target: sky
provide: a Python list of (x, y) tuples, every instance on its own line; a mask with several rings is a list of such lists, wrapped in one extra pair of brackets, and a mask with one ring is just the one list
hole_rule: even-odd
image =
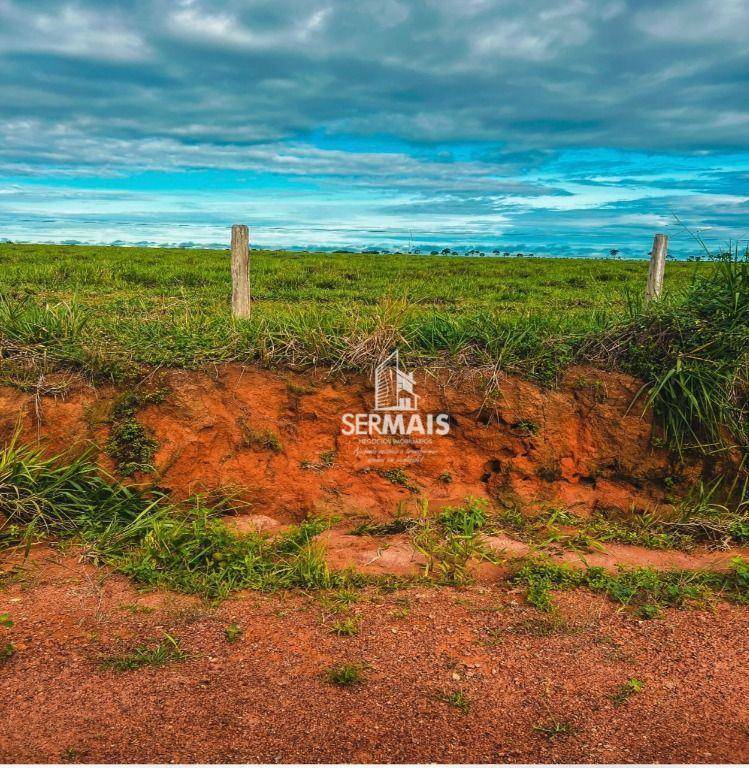
[(698, 236), (713, 250), (749, 236), (749, 6), (747, 0), (291, 0), (78, 0), (0, 0), (0, 241), (226, 245), (231, 223), (248, 223), (254, 245), (270, 247), (478, 249), (569, 256), (610, 254), (646, 258), (655, 232), (668, 232), (675, 257), (699, 252)]

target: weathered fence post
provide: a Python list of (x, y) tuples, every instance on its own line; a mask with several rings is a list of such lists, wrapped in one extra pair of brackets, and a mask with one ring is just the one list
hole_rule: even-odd
[(245, 225), (233, 225), (231, 229), (231, 264), (232, 286), (232, 315), (237, 318), (246, 318), (250, 316), (250, 304), (249, 257), (249, 228)]
[(650, 260), (647, 286), (645, 295), (646, 303), (660, 297), (662, 291), (666, 258), (668, 246), (668, 236), (664, 234), (655, 234), (653, 245)]

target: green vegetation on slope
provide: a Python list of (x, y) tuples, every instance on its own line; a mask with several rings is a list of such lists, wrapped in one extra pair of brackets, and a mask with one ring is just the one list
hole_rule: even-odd
[(511, 580), (515, 583), (527, 587), (526, 598), (528, 602), (543, 611), (550, 611), (554, 609), (551, 591), (584, 588), (603, 594), (624, 606), (632, 607), (644, 618), (654, 618), (662, 607), (703, 607), (718, 598), (741, 604), (749, 604), (749, 563), (736, 557), (730, 570), (725, 572), (695, 571), (658, 571), (651, 568), (621, 568), (613, 574), (600, 567), (577, 568), (544, 560), (530, 559), (520, 564)]
[[(19, 547), (45, 537), (82, 543), (86, 556), (128, 575), (138, 584), (168, 588), (210, 599), (223, 599), (237, 589), (275, 590), (284, 588), (335, 589), (348, 603), (349, 595), (340, 588), (362, 586), (373, 580), (356, 573), (329, 571), (315, 537), (327, 527), (326, 521), (310, 519), (275, 537), (259, 533), (234, 533), (220, 518), (220, 508), (210, 508), (198, 497), (176, 505), (153, 491), (150, 496), (107, 479), (87, 457), (44, 457), (39, 450), (12, 442), (0, 451), (0, 548)], [(604, 594), (623, 605), (635, 606), (642, 615), (653, 618), (661, 607), (703, 605), (718, 598), (738, 603), (749, 603), (749, 564), (737, 558), (728, 573), (672, 571), (658, 572), (648, 569), (623, 569), (613, 575), (600, 568), (579, 569), (542, 560), (526, 560), (517, 566), (511, 581), (526, 586), (528, 601), (542, 610), (553, 610), (551, 590), (584, 587)], [(497, 559), (481, 540), (481, 532), (488, 520), (485, 504), (469, 498), (463, 506), (446, 509), (435, 519), (421, 518), (413, 533), (413, 544), (429, 558), (425, 574), (434, 583), (459, 585), (469, 581), (468, 561)], [(151, 649), (145, 646), (110, 660), (114, 669), (130, 669), (147, 664), (158, 664), (181, 658), (181, 649), (173, 642)], [(357, 634), (358, 624), (338, 624), (337, 635)]]
[(633, 311), (627, 321), (588, 341), (583, 353), (596, 359), (596, 351), (605, 362), (633, 373), (649, 385), (649, 398), (664, 428), (666, 440), (680, 452), (693, 447), (710, 454), (733, 444), (745, 452), (749, 450), (749, 257), (736, 253), (717, 260), (709, 271), (698, 274), (677, 301), (656, 303), (645, 310)]
[(509, 531), (514, 537), (543, 548), (564, 548), (584, 551), (600, 548), (602, 544), (613, 542), (643, 546), (658, 550), (679, 549), (688, 550), (702, 544), (724, 548), (749, 544), (749, 505), (740, 502), (734, 509), (713, 502), (712, 498), (720, 489), (717, 482), (711, 487), (697, 486), (697, 492), (688, 496), (672, 507), (641, 513), (624, 513), (620, 510), (597, 510), (589, 517), (581, 517), (566, 509), (551, 508), (529, 515), (514, 507), (503, 510), (495, 516), (493, 523), (500, 529)]
[(314, 539), (329, 524), (320, 520), (308, 520), (281, 535), (273, 537), (260, 533), (235, 534), (219, 517), (221, 508), (209, 507), (198, 497), (177, 505), (155, 492), (147, 495), (109, 480), (87, 457), (44, 457), (39, 449), (20, 445), (14, 440), (0, 451), (0, 548), (25, 544), (48, 535), (81, 541), (89, 558), (112, 566), (142, 584), (166, 587), (211, 598), (223, 598), (236, 589), (325, 588), (340, 586), (356, 580), (351, 574), (330, 572)]

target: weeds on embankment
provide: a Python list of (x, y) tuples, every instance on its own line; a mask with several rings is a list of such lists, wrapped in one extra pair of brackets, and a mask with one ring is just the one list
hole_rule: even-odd
[(111, 426), (110, 435), (104, 450), (113, 460), (119, 474), (126, 477), (138, 472), (154, 472), (153, 460), (158, 446), (156, 441), (136, 418), (137, 410), (147, 405), (162, 402), (168, 391), (162, 389), (148, 392), (135, 389), (126, 391), (114, 403), (110, 418)]
[[(351, 599), (348, 590), (378, 581), (350, 571), (330, 571), (322, 549), (313, 539), (331, 523), (317, 519), (306, 520), (280, 536), (234, 532), (219, 518), (221, 507), (211, 507), (198, 497), (177, 505), (156, 492), (148, 494), (106, 478), (88, 457), (46, 457), (37, 449), (20, 445), (14, 439), (0, 453), (0, 549), (27, 545), (46, 536), (82, 543), (86, 557), (126, 574), (139, 584), (168, 588), (214, 600), (240, 589), (271, 590), (287, 588), (337, 590), (342, 599)], [(704, 605), (719, 597), (737, 603), (749, 603), (749, 564), (737, 558), (727, 573), (623, 569), (613, 574), (599, 568), (578, 569), (541, 560), (526, 560), (518, 565), (510, 581), (527, 586), (528, 601), (544, 611), (553, 609), (551, 590), (585, 587), (622, 604), (636, 606), (641, 615), (652, 618), (664, 606)], [(424, 579), (427, 583), (458, 585), (470, 582), (469, 562), (496, 559), (480, 538), (488, 522), (486, 506), (469, 498), (463, 506), (445, 509), (435, 520), (422, 516), (411, 530), (413, 545), (427, 557)], [(332, 628), (338, 634), (356, 634), (353, 623)]]
[(615, 574), (600, 567), (578, 568), (541, 559), (530, 558), (518, 564), (510, 581), (526, 587), (526, 600), (541, 611), (552, 611), (554, 607), (552, 591), (585, 588), (604, 595), (623, 606), (631, 607), (643, 618), (654, 618), (665, 607), (704, 607), (718, 598), (741, 604), (749, 604), (749, 563), (739, 558), (733, 561), (731, 569), (725, 572), (673, 570), (661, 572), (651, 568), (620, 568)]
[(746, 455), (749, 450), (749, 253), (734, 252), (717, 259), (709, 271), (696, 273), (691, 284), (677, 301), (652, 303), (649, 307), (632, 306), (630, 321), (588, 340), (579, 352), (585, 357), (631, 372), (645, 382), (648, 404), (652, 405), (669, 446), (681, 453), (694, 449), (709, 455), (735, 447)]
[(283, 535), (272, 537), (259, 533), (234, 534), (219, 518), (220, 511), (196, 497), (182, 504), (171, 503), (165, 496), (154, 493), (148, 495), (105, 478), (87, 457), (44, 457), (38, 449), (20, 445), (14, 440), (0, 452), (0, 546), (25, 545), (43, 537), (73, 538), (83, 544), (88, 558), (109, 565), (144, 585), (165, 587), (211, 599), (225, 597), (236, 589), (329, 588), (357, 582), (355, 575), (331, 572), (313, 538), (330, 524), (321, 520), (307, 520)]
[(446, 508), (435, 520), (428, 515), (428, 505), (424, 503), (421, 517), (416, 520), (412, 532), (412, 542), (415, 549), (425, 557), (424, 576), (442, 584), (457, 585), (468, 583), (473, 579), (469, 567), (470, 563), (478, 561), (496, 562), (497, 558), (494, 552), (484, 543), (480, 534), (487, 521), (487, 504), (484, 500), (468, 498), (462, 506)]
[(646, 512), (633, 511), (627, 515), (615, 510), (597, 510), (589, 517), (581, 517), (568, 510), (553, 507), (531, 514), (525, 514), (514, 506), (497, 512), (492, 521), (495, 525), (522, 540), (540, 547), (560, 547), (585, 551), (595, 549), (606, 543), (619, 543), (642, 546), (658, 550), (689, 550), (702, 544), (724, 548), (749, 544), (749, 501), (745, 500), (730, 508), (712, 501), (721, 489), (721, 482), (717, 481), (708, 486), (700, 482), (691, 493), (672, 507)]

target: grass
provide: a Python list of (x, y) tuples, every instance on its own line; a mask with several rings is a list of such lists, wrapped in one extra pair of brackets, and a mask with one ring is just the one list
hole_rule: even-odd
[[(0, 664), (9, 659), (15, 654), (16, 650), (12, 643), (8, 642), (6, 643), (0, 643)], [(7, 612), (0, 615), (0, 628), (9, 629), (13, 627), (14, 623)]]
[(361, 618), (357, 616), (349, 616), (335, 621), (330, 626), (330, 632), (339, 637), (349, 637), (357, 635), (359, 633), (361, 624)]
[(517, 623), (509, 627), (508, 631), (515, 634), (535, 636), (536, 637), (549, 637), (561, 635), (571, 635), (581, 631), (580, 627), (571, 624), (557, 612), (526, 617)]
[(244, 431), (244, 443), (246, 447), (250, 447), (256, 450), (268, 450), (275, 453), (281, 453), (283, 450), (283, 446), (279, 437), (272, 429), (255, 429), (245, 426)]
[(549, 741), (553, 741), (558, 738), (572, 735), (576, 732), (574, 726), (566, 720), (551, 719), (537, 724), (532, 729), (546, 737)]
[(749, 449), (749, 253), (725, 253), (708, 271), (698, 273), (677, 302), (656, 302), (647, 308), (633, 307), (628, 322), (590, 341), (589, 354), (595, 346), (601, 354), (592, 357), (634, 374), (646, 382), (647, 402), (652, 405), (663, 429), (666, 443), (681, 454), (691, 450), (712, 454), (734, 447), (746, 454)]
[(139, 388), (128, 390), (120, 395), (113, 405), (110, 417), (110, 434), (105, 446), (105, 452), (113, 459), (117, 472), (123, 476), (129, 476), (137, 472), (154, 472), (153, 461), (158, 444), (137, 419), (136, 414), (138, 410), (148, 405), (161, 403), (169, 392), (165, 389), (147, 390)]
[(383, 537), (407, 533), (414, 529), (418, 523), (415, 519), (402, 515), (400, 509), (391, 521), (383, 523), (377, 523), (368, 519), (354, 527), (350, 532), (351, 535), (366, 536)]
[(177, 505), (155, 491), (149, 494), (121, 485), (102, 474), (88, 456), (44, 456), (39, 449), (23, 446), (14, 439), (0, 451), (0, 508), (4, 514), (0, 527), (0, 543), (6, 546), (26, 545), (44, 535), (81, 542), (89, 559), (107, 564), (144, 585), (164, 587), (217, 600), (239, 589), (272, 590), (286, 588), (328, 589), (361, 584), (362, 578), (345, 572), (330, 572), (315, 538), (330, 522), (314, 518), (276, 537), (256, 532), (236, 534), (220, 518), (223, 505), (209, 506), (199, 496)]
[[(287, 588), (323, 590), (326, 603), (343, 611), (358, 598), (353, 590), (369, 581), (358, 573), (330, 571), (315, 537), (329, 526), (330, 520), (309, 519), (280, 535), (272, 536), (260, 532), (236, 533), (221, 520), (224, 505), (209, 506), (199, 496), (176, 505), (157, 492), (124, 486), (103, 474), (87, 456), (44, 456), (38, 448), (20, 445), (14, 437), (0, 452), (0, 543), (3, 547), (26, 546), (43, 536), (80, 542), (88, 559), (104, 563), (146, 586), (169, 588), (216, 601), (241, 588), (268, 591)], [(603, 594), (625, 606), (633, 606), (644, 618), (654, 618), (662, 607), (704, 605), (719, 598), (749, 605), (749, 563), (736, 557), (729, 572), (675, 571), (659, 572), (649, 569), (622, 569), (612, 574), (600, 568), (579, 569), (542, 560), (527, 559), (518, 566), (510, 581), (526, 587), (528, 602), (543, 611), (553, 611), (552, 591), (583, 587)], [(435, 583), (459, 585), (471, 582), (470, 561), (495, 558), (480, 538), (489, 519), (485, 502), (469, 498), (462, 506), (447, 508), (435, 519), (428, 516), (426, 507), (411, 532), (414, 546), (427, 557), (424, 576)], [(340, 636), (358, 632), (358, 620), (342, 618), (332, 629)], [(398, 585), (391, 580), (380, 585), (386, 590)], [(3, 613), (2, 625), (11, 620)]]
[(469, 498), (462, 507), (448, 507), (439, 515), (439, 522), (446, 532), (469, 538), (474, 538), (487, 522), (487, 504), (485, 500)]
[(406, 472), (401, 468), (393, 468), (386, 470), (377, 470), (379, 475), (394, 485), (402, 487), (412, 493), (418, 493), (418, 488), (411, 480)]
[[(128, 389), (113, 409), (107, 450), (121, 476), (151, 471), (156, 444), (136, 417), (139, 409), (164, 395), (132, 386), (148, 366), (199, 366), (233, 360), (297, 366), (328, 365), (340, 370), (368, 370), (383, 350), (399, 345), (406, 365), (461, 366), (512, 372), (550, 384), (570, 362), (591, 362), (637, 375), (660, 423), (662, 441), (680, 455), (698, 451), (708, 458), (717, 478), (679, 506), (673, 519), (640, 519), (632, 525), (601, 517), (573, 523), (582, 529), (571, 537), (561, 516), (528, 533), (582, 548), (605, 539), (668, 547), (692, 542), (743, 543), (749, 535), (749, 261), (736, 251), (710, 264), (668, 263), (667, 297), (646, 307), (640, 302), (648, 266), (643, 262), (260, 252), (253, 256), (253, 318), (237, 323), (228, 316), (229, 256), (223, 251), (0, 245), (0, 380), (39, 394), (59, 394), (67, 385), (44, 378), (51, 371), (78, 371), (93, 378), (127, 382)], [(312, 520), (281, 536), (233, 533), (220, 520), (220, 506), (198, 498), (177, 506), (158, 493), (123, 487), (100, 473), (89, 457), (46, 457), (13, 441), (0, 452), (0, 547), (27, 544), (44, 535), (80, 540), (90, 558), (110, 564), (139, 582), (221, 599), (236, 589), (337, 589), (358, 582), (352, 575), (330, 572), (314, 539), (326, 523)], [(746, 566), (737, 565), (730, 574), (654, 574), (645, 570), (608, 576), (591, 569), (573, 572), (530, 562), (514, 578), (527, 585), (530, 601), (549, 610), (551, 589), (585, 586), (654, 616), (665, 605), (678, 605), (717, 594), (746, 601)], [(426, 576), (457, 585), (470, 580), (469, 561), (492, 557), (480, 541), (487, 513), (471, 501), (432, 520), (425, 518), (408, 527), (416, 547), (427, 557)], [(275, 432), (249, 430), (248, 446), (278, 452), (284, 449)], [(382, 474), (395, 485), (418, 491), (404, 470)], [(540, 427), (528, 421), (512, 425), (519, 434), (533, 436)], [(308, 467), (322, 471), (335, 460), (332, 453)], [(739, 470), (720, 462), (730, 452), (738, 458)], [(372, 528), (360, 532), (388, 536), (389, 530)], [(543, 471), (553, 481), (559, 468), (548, 466)], [(578, 382), (596, 392), (597, 381)]]
[[(627, 291), (642, 292), (647, 272), (645, 262), (554, 259), (478, 259), (469, 257), (259, 252), (252, 257), (253, 313), (251, 320), (235, 324), (229, 317), (230, 274), (228, 253), (220, 251), (0, 244), (0, 330), (7, 346), (45, 348), (50, 356), (94, 375), (110, 377), (132, 376), (139, 365), (197, 366), (230, 360), (334, 365), (351, 369), (367, 367), (380, 350), (397, 343), (406, 356), (427, 358), (466, 351), (478, 362), (501, 362), (503, 366), (546, 380), (573, 354), (573, 341), (627, 316)], [(700, 266), (673, 262), (668, 265), (667, 284), (673, 292), (684, 288)]]
[(491, 550), (482, 542), (480, 532), (487, 520), (486, 504), (484, 500), (468, 498), (462, 506), (446, 508), (436, 520), (428, 516), (428, 505), (424, 503), (423, 513), (412, 533), (413, 547), (428, 559), (424, 567), (424, 577), (442, 584), (459, 585), (470, 583), (473, 579), (470, 567), (471, 561), (494, 561), (495, 557)]
[(133, 671), (147, 666), (154, 667), (160, 667), (170, 663), (187, 660), (188, 656), (182, 649), (178, 640), (165, 632), (164, 639), (154, 646), (140, 645), (124, 653), (107, 656), (101, 660), (102, 668), (120, 672)]
[(555, 547), (583, 550), (595, 549), (608, 542), (631, 544), (660, 550), (677, 549), (689, 550), (702, 543), (724, 547), (749, 544), (749, 504), (745, 499), (733, 507), (715, 503), (713, 499), (720, 489), (718, 481), (708, 485), (699, 482), (690, 493), (670, 508), (625, 514), (618, 510), (597, 510), (589, 517), (580, 517), (565, 509), (551, 508), (532, 514), (526, 514), (514, 507), (497, 512), (492, 522), (520, 539), (544, 548)]
[(611, 696), (612, 703), (617, 707), (621, 706), (634, 695), (644, 691), (645, 683), (636, 678), (630, 678), (627, 682), (621, 685)]
[(470, 711), (471, 706), (470, 701), (467, 696), (463, 691), (455, 691), (451, 692), (443, 692), (437, 695), (439, 700), (458, 710), (465, 715)]
[(723, 572), (674, 570), (660, 571), (649, 568), (621, 568), (612, 573), (600, 567), (579, 568), (537, 559), (527, 559), (517, 565), (511, 581), (526, 588), (526, 600), (541, 611), (550, 612), (555, 609), (552, 594), (554, 590), (585, 588), (604, 595), (623, 606), (631, 607), (643, 618), (655, 618), (663, 607), (703, 607), (719, 599), (745, 605), (749, 603), (749, 562), (737, 557), (732, 562), (730, 570)]
[(361, 595), (359, 591), (349, 588), (344, 587), (324, 592), (318, 595), (317, 599), (326, 610), (335, 613), (340, 613), (348, 611), (352, 605), (359, 601)]
[(360, 663), (352, 663), (348, 662), (334, 665), (325, 672), (325, 678), (327, 682), (340, 687), (349, 687), (354, 686), (362, 682), (364, 678), (364, 665)]
[(220, 599), (239, 589), (253, 589), (267, 591), (283, 588), (329, 588), (346, 580), (346, 575), (332, 573), (325, 563), (322, 549), (312, 539), (328, 525), (321, 521), (307, 521), (281, 536), (271, 537), (256, 533), (238, 535), (232, 531), (208, 509), (198, 504), (182, 514), (167, 514), (151, 520), (147, 534), (133, 547), (116, 559), (118, 569), (140, 583)]

